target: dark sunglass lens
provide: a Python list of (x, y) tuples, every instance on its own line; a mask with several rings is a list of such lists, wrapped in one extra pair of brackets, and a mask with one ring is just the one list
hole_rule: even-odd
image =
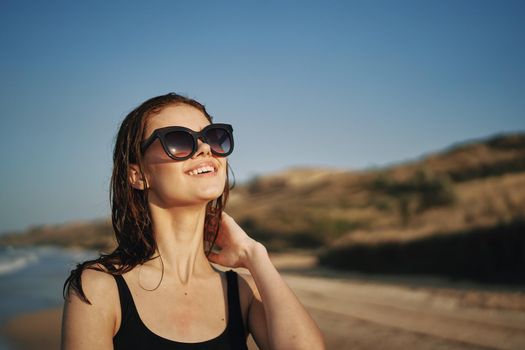
[(169, 151), (173, 156), (178, 157), (185, 157), (189, 155), (193, 150), (193, 137), (189, 133), (182, 131), (173, 131), (166, 134), (165, 137), (166, 145)]
[(210, 146), (212, 150), (219, 154), (227, 154), (231, 149), (232, 140), (231, 139), (231, 134), (226, 130), (222, 128), (215, 128), (210, 130), (206, 133), (206, 137)]

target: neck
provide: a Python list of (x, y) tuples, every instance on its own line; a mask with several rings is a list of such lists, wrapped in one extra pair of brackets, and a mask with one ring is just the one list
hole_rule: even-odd
[[(164, 275), (172, 277), (183, 285), (187, 285), (192, 278), (209, 276), (213, 272), (213, 268), (208, 261), (204, 252), (203, 234), (206, 205), (207, 204), (187, 207), (163, 208), (156, 206), (150, 204), (150, 212), (152, 217), (154, 237), (164, 265)], [(159, 259), (155, 259), (155, 264), (160, 266)]]

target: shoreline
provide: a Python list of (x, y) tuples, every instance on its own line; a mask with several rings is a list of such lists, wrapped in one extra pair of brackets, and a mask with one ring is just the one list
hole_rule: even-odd
[[(350, 276), (331, 271), (333, 275), (321, 273), (304, 274), (282, 270), (282, 276), (310, 313), (324, 334), (327, 348), (389, 349), (408, 348), (461, 350), (486, 348), (503, 349), (522, 349), (525, 345), (525, 292), (476, 290), (470, 286), (431, 286), (422, 282), (419, 287), (414, 279), (409, 285), (389, 280), (373, 280), (364, 276)], [(14, 315), (1, 326), (0, 333), (12, 350), (47, 349), (60, 349), (62, 306), (61, 306)], [(302, 264), (309, 265), (313, 262), (305, 257), (282, 256), (276, 258), (276, 263), (282, 267), (291, 263), (295, 267)], [(248, 345), (250, 350), (258, 350), (253, 340), (249, 336)]]
[[(408, 348), (461, 350), (491, 347), (497, 349), (525, 349), (525, 291), (519, 287), (482, 285), (465, 281), (453, 281), (429, 276), (377, 275), (340, 271), (319, 267), (315, 256), (306, 252), (272, 253), (271, 258), (274, 265), (322, 330), (328, 349), (356, 348), (361, 349), (388, 349)], [(62, 304), (54, 303), (37, 309), (10, 314), (0, 325), (0, 350), (60, 349)], [(250, 350), (258, 349), (250, 336), (247, 344)]]

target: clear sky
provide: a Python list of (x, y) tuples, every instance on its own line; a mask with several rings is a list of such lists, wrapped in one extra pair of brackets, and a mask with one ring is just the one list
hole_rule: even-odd
[(2, 127), (0, 142), (0, 231), (24, 229), (33, 225), (109, 216), (108, 192), (114, 134), (126, 113), (146, 99), (172, 90), (203, 102), (216, 121), (233, 124), (237, 148), (229, 158), (238, 182), (293, 166), (324, 166), (352, 169), (360, 169), (408, 160), (464, 140), (482, 138), (501, 132), (525, 130), (525, 2), (500, 0), (370, 1), (46, 1), (2, 0), (0, 4), (0, 112)]

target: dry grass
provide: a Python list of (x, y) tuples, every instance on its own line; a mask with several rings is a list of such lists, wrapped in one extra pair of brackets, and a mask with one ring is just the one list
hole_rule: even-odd
[[(266, 244), (269, 249), (275, 251), (293, 248), (309, 248), (388, 244), (392, 242), (409, 242), (439, 235), (455, 235), (462, 232), (471, 232), (511, 222), (525, 216), (525, 134), (514, 134), (455, 146), (442, 152), (429, 155), (418, 160), (381, 169), (362, 171), (345, 171), (340, 169), (292, 168), (279, 173), (257, 177), (244, 184), (237, 185), (231, 192), (230, 201), (226, 209), (250, 235)], [(26, 235), (3, 237), (0, 241), (4, 244), (56, 244), (109, 250), (114, 244), (111, 226), (108, 220), (97, 222), (31, 229)]]

